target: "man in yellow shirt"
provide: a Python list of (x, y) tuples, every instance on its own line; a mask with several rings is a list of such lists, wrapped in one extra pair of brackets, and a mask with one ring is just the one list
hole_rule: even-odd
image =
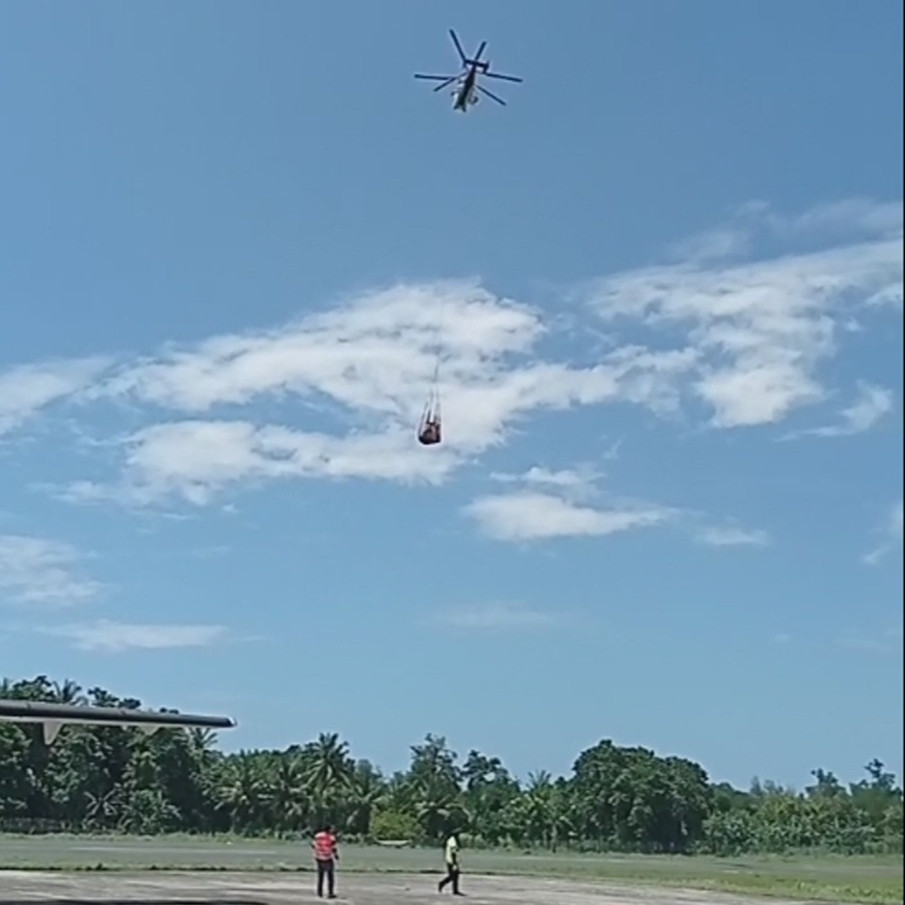
[(454, 895), (465, 895), (459, 891), (459, 877), (460, 873), (459, 850), (458, 836), (457, 831), (453, 830), (448, 836), (445, 843), (445, 863), (447, 874), (438, 884), (438, 892), (442, 892), (448, 884), (452, 884), (452, 891)]

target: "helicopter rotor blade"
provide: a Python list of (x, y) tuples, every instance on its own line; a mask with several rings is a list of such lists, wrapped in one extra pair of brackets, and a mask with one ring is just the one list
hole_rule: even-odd
[(442, 90), (449, 85), (455, 82), (460, 77), (457, 75), (447, 76), (437, 75), (415, 74), (414, 77), (420, 79), (435, 81), (440, 82), (432, 89), (434, 93)]
[(458, 76), (453, 76), (448, 78), (444, 81), (437, 85), (432, 91), (436, 92), (440, 91), (449, 85), (454, 83), (458, 80)]
[(476, 89), (505, 107), (506, 102), (482, 86), (480, 85), (476, 85)]
[(521, 83), (524, 80), (520, 77), (519, 77), (491, 72), (485, 72), (484, 75), (490, 78), (495, 78), (508, 81)]
[(480, 45), (472, 61), (470, 62), (479, 62), (481, 55), (486, 47), (488, 41), (484, 40)]
[(456, 34), (454, 30), (450, 28), (449, 33), (453, 41), (462, 62), (463, 66), (467, 65), (467, 58)]

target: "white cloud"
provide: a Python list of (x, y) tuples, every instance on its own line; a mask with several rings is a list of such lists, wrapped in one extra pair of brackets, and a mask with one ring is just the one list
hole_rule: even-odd
[(672, 244), (669, 249), (669, 256), (687, 262), (692, 261), (699, 264), (709, 261), (717, 261), (736, 257), (748, 251), (750, 246), (750, 238), (745, 230), (730, 226), (705, 231)]
[(572, 468), (553, 470), (537, 465), (533, 466), (523, 473), (491, 473), (491, 479), (505, 483), (520, 483), (526, 485), (553, 488), (558, 492), (572, 499), (582, 499), (595, 496), (597, 491), (593, 483), (603, 475), (588, 464), (583, 464)]
[(772, 228), (785, 237), (803, 233), (835, 234), (846, 239), (857, 233), (880, 238), (896, 238), (901, 236), (903, 228), (903, 205), (901, 201), (891, 202), (878, 202), (872, 199), (862, 197), (841, 200), (818, 205), (796, 217), (782, 217), (775, 214), (765, 214)]
[(668, 524), (689, 533), (700, 543), (716, 547), (743, 546), (767, 546), (770, 542), (770, 536), (764, 530), (745, 528), (735, 524), (701, 525), (702, 514), (694, 511), (633, 500), (610, 501), (606, 506), (593, 503), (594, 499), (602, 496), (595, 483), (600, 476), (589, 464), (555, 471), (536, 464), (522, 474), (494, 473), (490, 477), (501, 482), (522, 484), (522, 489), (509, 493), (478, 497), (464, 508), (465, 513), (477, 521), (484, 533), (495, 539), (515, 542), (567, 536), (602, 536), (639, 528), (661, 527)]
[(750, 248), (758, 237), (767, 237), (788, 244), (825, 240), (848, 241), (859, 241), (863, 239), (887, 239), (900, 237), (903, 230), (903, 205), (901, 201), (881, 202), (865, 197), (856, 197), (819, 204), (797, 215), (786, 214), (778, 211), (769, 203), (761, 201), (748, 202), (733, 210), (727, 225), (714, 232), (731, 233), (737, 237), (736, 241), (744, 248)]
[(436, 620), (441, 624), (459, 629), (474, 630), (519, 630), (545, 628), (554, 625), (557, 620), (552, 614), (519, 604), (505, 603), (491, 603), (483, 605), (453, 609), (438, 615)]
[(101, 388), (100, 393), (127, 393), (135, 398), (187, 412), (202, 413), (223, 403), (242, 404), (264, 394), (285, 393), (300, 395), (323, 394), (354, 409), (410, 419), (417, 417), (439, 356), (456, 358), (442, 376), (454, 383), (512, 353), (525, 352), (545, 330), (533, 310), (504, 299), (500, 301), (473, 283), (452, 282), (425, 286), (403, 286), (364, 295), (335, 310), (311, 315), (283, 328), (260, 333), (214, 337), (186, 350), (173, 349), (124, 369)]
[(868, 307), (874, 307), (878, 308), (887, 307), (901, 312), (903, 308), (903, 282), (899, 280), (880, 289), (868, 298), (864, 304)]
[[(204, 506), (234, 486), (283, 478), (351, 478), (406, 482), (441, 482), (464, 465), (512, 439), (531, 416), (544, 411), (627, 402), (674, 418), (689, 399), (705, 406), (711, 427), (726, 428), (772, 424), (825, 397), (818, 366), (836, 352), (840, 325), (850, 323), (852, 311), (886, 298), (902, 279), (901, 207), (857, 199), (785, 218), (755, 203), (684, 250), (684, 262), (617, 274), (596, 282), (589, 296), (597, 316), (587, 330), (568, 332), (586, 346), (565, 361), (548, 360), (544, 344), (571, 317), (545, 317), (537, 309), (493, 294), (471, 280), (398, 286), (353, 297), (339, 306), (270, 330), (215, 336), (124, 362), (75, 394), (78, 402), (129, 401), (146, 421), (102, 448), (116, 457), (117, 481), (76, 479), (57, 494), (78, 501), (112, 499), (143, 506), (167, 496)], [(724, 261), (754, 247), (755, 227), (782, 239), (864, 239), (856, 244), (728, 266)], [(413, 433), (438, 365), (445, 426), (443, 445), (429, 449), (417, 445)], [(0, 406), (0, 430), (18, 423), (44, 399), (86, 382), (81, 372), (69, 382), (44, 384)], [(855, 428), (873, 416), (881, 401), (876, 395), (845, 414)], [(609, 334), (602, 346), (590, 335), (602, 320)]]
[[(688, 366), (688, 355), (624, 348), (585, 368), (527, 357), (547, 330), (536, 312), (467, 283), (451, 283), (428, 286), (405, 286), (366, 295), (333, 312), (312, 315), (282, 329), (262, 334), (215, 337), (187, 350), (168, 350), (159, 356), (126, 367), (83, 395), (91, 399), (124, 397), (197, 415), (271, 399), (295, 398), (319, 405), (325, 398), (356, 426), (350, 432), (337, 434), (300, 430), (295, 424), (273, 425), (233, 417), (162, 422), (137, 431), (124, 439), (124, 481), (117, 489), (77, 480), (62, 493), (69, 499), (88, 500), (108, 497), (147, 502), (161, 495), (175, 494), (197, 504), (208, 503), (217, 492), (236, 482), (284, 477), (352, 477), (402, 481), (440, 481), (461, 463), (504, 440), (508, 429), (531, 411), (594, 404), (619, 398), (661, 409), (672, 404), (671, 382)], [(448, 426), (443, 446), (427, 450), (413, 441), (415, 428), (439, 362), (443, 416)], [(299, 409), (286, 415), (287, 421), (299, 420)]]
[(892, 410), (894, 396), (891, 390), (863, 382), (858, 382), (859, 397), (853, 404), (842, 411), (843, 424), (838, 426), (818, 429), (820, 435), (827, 436), (846, 435), (864, 432), (874, 426), (881, 418)]
[(93, 391), (95, 397), (125, 395), (145, 402), (197, 415), (225, 405), (244, 405), (256, 399), (293, 396), (311, 401), (327, 400), (360, 419), (364, 429), (404, 429), (409, 437), (421, 412), (439, 359), (439, 386), (446, 418), (457, 428), (448, 435), (447, 445), (460, 451), (479, 451), (496, 442), (506, 423), (533, 409), (595, 403), (635, 393), (638, 370), (669, 370), (676, 356), (622, 356), (615, 363), (579, 368), (534, 358), (520, 361), (548, 331), (537, 312), (469, 283), (445, 283), (436, 285), (408, 286), (367, 294), (334, 311), (310, 316), (269, 333), (214, 337), (186, 350), (168, 350), (158, 357), (129, 366)]
[(83, 359), (56, 361), (15, 366), (0, 373), (0, 437), (20, 427), (43, 408), (58, 400), (72, 395), (89, 385), (105, 367), (107, 360), (100, 358), (85, 358)]
[[(816, 374), (817, 364), (835, 352), (837, 319), (903, 280), (902, 237), (883, 234), (882, 238), (825, 250), (723, 267), (707, 267), (695, 262), (637, 270), (596, 281), (590, 292), (590, 303), (604, 321), (614, 327), (623, 324), (647, 329), (660, 347), (672, 337), (677, 344), (673, 351), (688, 353), (696, 364), (686, 388), (713, 409), (711, 424), (723, 428), (758, 425), (778, 421), (800, 406), (823, 399), (824, 392)], [(894, 224), (894, 219), (880, 212), (877, 219), (883, 224)]]
[(28, 604), (72, 605), (91, 600), (101, 593), (103, 586), (99, 582), (79, 576), (76, 569), (83, 557), (71, 545), (43, 538), (9, 534), (0, 536), (0, 597), (5, 596), (13, 602)]
[(486, 534), (497, 540), (518, 541), (574, 536), (602, 536), (633, 529), (660, 525), (672, 516), (672, 511), (666, 508), (648, 505), (627, 505), (623, 507), (606, 509), (580, 505), (558, 496), (525, 490), (509, 494), (483, 496), (473, 501), (465, 507), (465, 513), (475, 519)]
[(892, 411), (894, 395), (891, 390), (861, 381), (859, 381), (857, 387), (858, 395), (854, 402), (840, 412), (841, 423), (793, 432), (781, 439), (789, 439), (805, 436), (815, 436), (831, 438), (855, 435), (869, 430), (886, 415)]
[(767, 532), (760, 529), (748, 529), (736, 526), (712, 526), (703, 528), (697, 533), (696, 537), (699, 542), (707, 545), (719, 547), (726, 546), (767, 546), (770, 542), (770, 538)]
[(862, 557), (863, 562), (869, 565), (875, 565), (888, 553), (897, 548), (901, 548), (903, 543), (903, 501), (899, 500), (890, 509), (882, 528), (883, 542)]
[(84, 481), (68, 488), (70, 498), (86, 501), (109, 498), (142, 505), (172, 493), (197, 506), (211, 502), (217, 493), (232, 484), (282, 478), (374, 478), (407, 482), (437, 482), (458, 462), (453, 451), (445, 449), (422, 451), (413, 441), (411, 434), (400, 429), (377, 434), (355, 434), (345, 437), (299, 431), (273, 425), (258, 427), (248, 421), (184, 421), (153, 425), (130, 436), (124, 444), (127, 451), (122, 484), (110, 488)]
[(104, 620), (91, 623), (48, 627), (40, 629), (43, 633), (59, 636), (72, 640), (77, 648), (87, 651), (98, 651), (115, 652), (133, 649), (158, 650), (176, 648), (207, 646), (223, 638), (228, 630), (223, 626), (215, 625), (167, 624), (130, 624)]

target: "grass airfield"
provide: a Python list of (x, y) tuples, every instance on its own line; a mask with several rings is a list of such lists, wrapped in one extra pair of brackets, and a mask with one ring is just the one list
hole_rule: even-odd
[[(903, 902), (903, 861), (901, 857), (790, 856), (725, 858), (618, 855), (532, 854), (464, 849), (462, 889), (474, 905), (514, 903), (525, 905), (580, 905), (630, 903), (641, 905), (690, 905), (694, 903), (740, 903), (759, 897), (790, 901), (856, 902), (898, 905)], [(118, 902), (271, 905), (316, 901), (310, 851), (306, 843), (197, 837), (0, 836), (0, 905), (29, 902), (89, 905)], [(338, 901), (366, 905), (436, 901), (442, 858), (439, 850), (346, 845), (342, 847), (338, 873)]]

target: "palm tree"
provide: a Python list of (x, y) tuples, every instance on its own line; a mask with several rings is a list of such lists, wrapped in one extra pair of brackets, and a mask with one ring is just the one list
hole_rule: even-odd
[(379, 773), (366, 762), (359, 762), (353, 776), (348, 794), (349, 810), (346, 822), (347, 829), (351, 832), (366, 837), (370, 832), (371, 819), (374, 811), (385, 799), (386, 787)]
[(543, 770), (536, 773), (529, 773), (526, 793), (527, 815), (529, 823), (529, 832), (533, 841), (539, 841), (543, 844), (547, 844), (550, 840), (553, 821), (553, 810), (552, 806), (553, 788), (550, 774)]
[(316, 741), (307, 746), (304, 755), (306, 766), (304, 770), (305, 786), (315, 805), (313, 815), (319, 823), (332, 816), (343, 796), (350, 789), (353, 766), (348, 753), (348, 743), (340, 741), (338, 733), (321, 733)]
[(275, 762), (275, 769), (272, 774), (272, 784), (268, 797), (268, 803), (274, 825), (277, 831), (278, 838), (282, 838), (286, 832), (297, 829), (306, 818), (309, 808), (309, 803), (304, 784), (302, 759), (297, 756), (281, 755)]
[(268, 793), (266, 778), (255, 755), (247, 752), (240, 752), (232, 763), (231, 768), (224, 778), (224, 783), (220, 791), (220, 807), (229, 812), (233, 830), (239, 828), (250, 829), (259, 827)]
[(413, 788), (415, 813), (426, 839), (438, 840), (453, 828), (463, 829), (471, 824), (471, 816), (465, 806), (460, 801), (457, 793), (441, 780), (434, 777), (425, 777), (416, 781)]
[(216, 746), (216, 736), (212, 729), (198, 727), (190, 727), (187, 731), (192, 750), (203, 759), (207, 760), (207, 755), (213, 752)]
[(82, 692), (82, 688), (74, 681), (67, 679), (62, 683), (54, 681), (52, 685), (54, 698), (57, 703), (77, 705), (83, 705), (87, 703), (87, 698)]

